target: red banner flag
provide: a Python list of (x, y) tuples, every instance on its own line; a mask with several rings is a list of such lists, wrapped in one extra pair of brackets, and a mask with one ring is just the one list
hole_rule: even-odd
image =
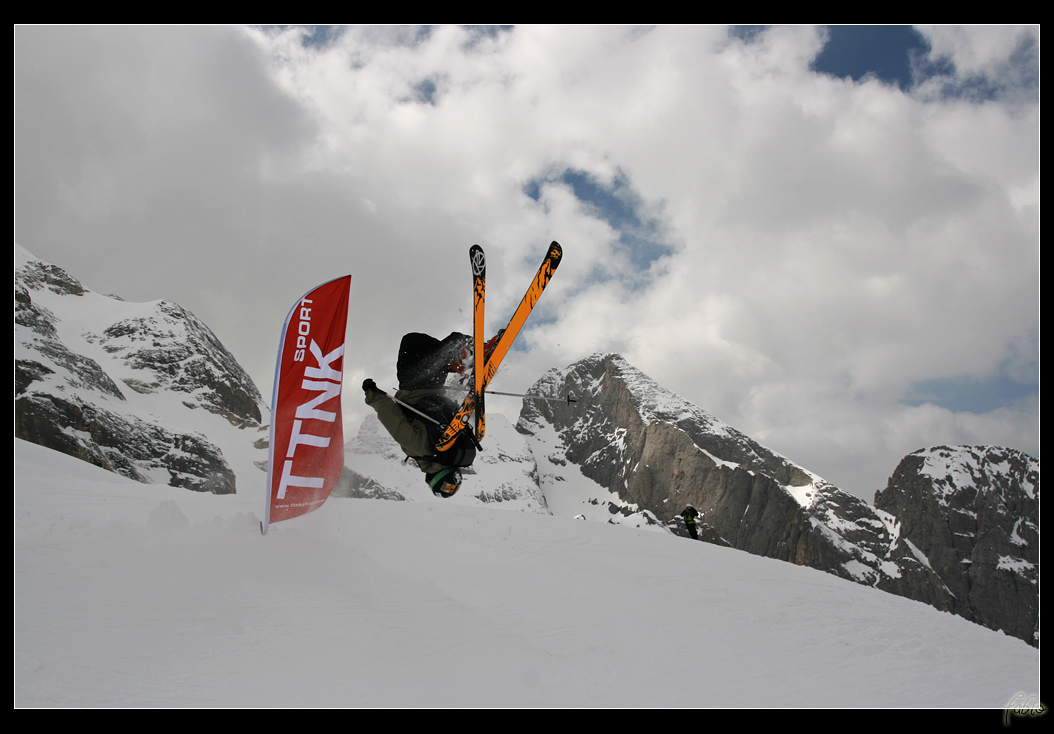
[(312, 512), (324, 503), (339, 479), (344, 462), (341, 402), (345, 339), (351, 279), (349, 275), (318, 286), (299, 299), (287, 316), (280, 339), (272, 403), (268, 471), (268, 495), (262, 531), (266, 533), (268, 525)]

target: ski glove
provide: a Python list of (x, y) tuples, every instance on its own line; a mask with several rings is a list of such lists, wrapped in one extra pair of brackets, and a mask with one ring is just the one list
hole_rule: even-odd
[(366, 401), (368, 403), (372, 402), (375, 398), (377, 394), (386, 394), (381, 390), (379, 389), (372, 378), (367, 378), (362, 384), (362, 388), (364, 392)]

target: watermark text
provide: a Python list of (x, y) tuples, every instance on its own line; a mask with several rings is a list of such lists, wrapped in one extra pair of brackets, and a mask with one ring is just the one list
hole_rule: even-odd
[(1013, 696), (1004, 708), (1003, 723), (1005, 728), (1010, 726), (1011, 717), (1024, 717), (1033, 718), (1044, 715), (1047, 711), (1047, 707), (1039, 700), (1038, 694), (1027, 694), (1020, 692)]

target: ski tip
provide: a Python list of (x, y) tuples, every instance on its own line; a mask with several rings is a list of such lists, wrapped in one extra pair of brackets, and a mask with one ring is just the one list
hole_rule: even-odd
[(469, 255), (473, 276), (478, 277), (485, 272), (486, 262), (484, 251), (477, 243), (470, 248)]
[(552, 241), (550, 246), (549, 253), (549, 257), (552, 261), (557, 262), (562, 258), (562, 246), (556, 241)]

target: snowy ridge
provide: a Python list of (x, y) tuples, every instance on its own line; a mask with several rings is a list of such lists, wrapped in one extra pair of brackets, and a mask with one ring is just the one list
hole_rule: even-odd
[[(745, 436), (718, 419), (706, 411), (660, 385), (627, 362), (619, 355), (611, 355), (610, 359), (616, 364), (621, 378), (625, 383), (641, 417), (646, 422), (658, 420), (675, 425), (690, 424), (717, 435), (734, 437), (738, 440), (747, 440)], [(601, 352), (588, 359), (602, 361), (610, 357)]]
[(251, 486), (254, 479), (263, 479), (257, 463), (267, 454), (253, 444), (267, 433), (261, 433), (266, 407), (254, 383), (204, 324), (177, 304), (165, 300), (135, 304), (88, 290), (64, 270), (37, 258), (16, 244), (16, 434), (146, 483), (160, 483), (214, 492), (234, 492), (238, 476)]
[(932, 478), (934, 487), (940, 492), (942, 504), (947, 505), (952, 496), (964, 490), (975, 490), (979, 487), (991, 484), (1002, 486), (1010, 482), (1018, 482), (1030, 499), (1035, 499), (1038, 491), (1038, 461), (1032, 460), (1024, 470), (1015, 470), (1004, 454), (993, 454), (987, 446), (939, 446), (918, 450), (915, 454), (925, 459), (919, 474)]

